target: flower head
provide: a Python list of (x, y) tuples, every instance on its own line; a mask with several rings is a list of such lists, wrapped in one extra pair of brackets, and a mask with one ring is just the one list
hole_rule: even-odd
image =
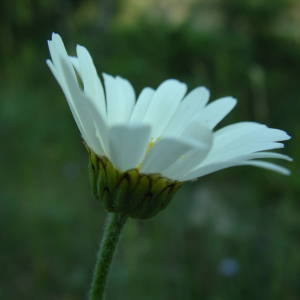
[[(102, 168), (102, 174), (109, 169), (114, 169), (117, 175), (113, 186), (117, 189), (120, 182), (134, 181), (133, 177), (144, 176), (151, 180), (152, 189), (157, 182), (157, 178), (164, 181), (151, 195), (159, 193), (168, 186), (172, 192), (184, 181), (192, 180), (218, 170), (234, 166), (250, 165), (266, 168), (285, 174), (290, 174), (287, 169), (262, 159), (272, 158), (290, 160), (288, 156), (275, 152), (268, 151), (284, 147), (283, 141), (290, 138), (286, 132), (253, 122), (239, 122), (214, 131), (215, 126), (236, 106), (236, 100), (231, 97), (225, 97), (209, 103), (209, 91), (204, 87), (199, 87), (186, 94), (187, 85), (175, 79), (166, 80), (155, 89), (148, 87), (144, 88), (136, 99), (134, 89), (128, 80), (103, 73), (103, 81), (98, 75), (89, 52), (83, 46), (77, 45), (75, 57), (69, 56), (59, 35), (54, 33), (48, 42), (51, 58), (47, 63), (65, 95), (75, 120), (90, 153), (94, 182), (94, 190), (103, 196), (105, 188), (111, 192), (112, 188), (107, 181), (113, 181), (109, 173), (102, 188), (98, 188), (96, 173)], [(114, 210), (116, 203), (109, 209)], [(131, 172), (139, 175), (127, 175)]]

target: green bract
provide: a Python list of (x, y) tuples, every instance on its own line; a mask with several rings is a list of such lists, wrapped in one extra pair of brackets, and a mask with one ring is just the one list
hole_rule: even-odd
[(134, 218), (143, 219), (152, 217), (162, 210), (168, 205), (177, 189), (181, 186), (180, 182), (165, 178), (158, 174), (141, 174), (138, 169), (132, 169), (125, 172), (121, 172), (114, 167), (106, 157), (98, 157), (93, 151), (89, 150), (91, 180), (95, 197), (101, 201), (109, 212), (122, 213)]

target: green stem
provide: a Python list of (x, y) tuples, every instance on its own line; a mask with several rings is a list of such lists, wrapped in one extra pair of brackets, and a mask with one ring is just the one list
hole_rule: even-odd
[(125, 215), (114, 213), (109, 213), (107, 220), (106, 226), (97, 256), (97, 259), (94, 271), (93, 276), (89, 297), (90, 300), (101, 300), (103, 299), (106, 282), (107, 277), (112, 260), (123, 226), (127, 220), (127, 216)]

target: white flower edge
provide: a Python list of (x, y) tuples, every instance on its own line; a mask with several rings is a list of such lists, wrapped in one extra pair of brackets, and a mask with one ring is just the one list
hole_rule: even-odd
[(49, 67), (64, 93), (76, 123), (85, 142), (97, 155), (107, 157), (115, 167), (122, 171), (134, 168), (139, 168), (141, 173), (149, 174), (156, 173), (171, 179), (181, 181), (192, 180), (218, 170), (234, 166), (251, 165), (273, 170), (286, 175), (290, 173), (288, 169), (260, 159), (272, 158), (290, 160), (288, 156), (273, 152), (265, 151), (285, 147), (281, 141), (290, 139), (289, 135), (284, 131), (253, 122), (242, 122), (230, 125), (213, 132), (215, 126), (236, 106), (236, 100), (231, 97), (225, 97), (207, 104), (209, 99), (209, 91), (204, 87), (198, 87), (185, 96), (187, 86), (183, 83), (174, 79), (165, 80), (156, 90), (148, 87), (144, 88), (136, 100), (134, 89), (129, 81), (118, 76), (114, 77), (103, 73), (104, 83), (104, 89), (88, 50), (79, 44), (76, 49), (76, 57), (69, 56), (61, 38), (58, 34), (52, 33), (52, 39), (48, 42), (51, 58), (46, 61)]

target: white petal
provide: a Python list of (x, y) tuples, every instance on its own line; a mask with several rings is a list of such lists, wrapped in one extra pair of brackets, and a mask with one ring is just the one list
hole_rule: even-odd
[(77, 81), (72, 75), (72, 68), (70, 65), (70, 61), (63, 58), (61, 58), (61, 62), (62, 74), (64, 76), (66, 85), (69, 91), (72, 101), (73, 108), (77, 118), (78, 118), (83, 130), (82, 134), (84, 139), (90, 148), (99, 155), (103, 155), (104, 153), (103, 140), (98, 138), (96, 134), (97, 130), (97, 126), (101, 125), (101, 136), (106, 135), (106, 131), (105, 124), (102, 119), (100, 114), (97, 114), (97, 121), (95, 118), (95, 110), (90, 100), (84, 96), (78, 85)]
[(226, 161), (222, 161), (209, 164), (203, 164), (198, 167), (190, 172), (180, 180), (188, 180), (195, 179), (202, 176), (212, 173), (216, 171), (230, 167), (237, 166), (242, 166), (249, 165), (256, 166), (268, 169), (282, 173), (287, 175), (291, 172), (287, 169), (272, 163), (263, 161), (255, 160), (251, 160), (258, 158), (271, 158), (282, 159), (290, 161), (293, 160), (289, 156), (283, 155), (279, 153), (269, 152), (258, 152), (247, 155), (236, 157), (234, 159)]
[(199, 177), (204, 176), (211, 173), (215, 172), (219, 170), (235, 166), (241, 165), (241, 161), (232, 161), (234, 160), (230, 161), (214, 163), (195, 169), (187, 174), (181, 178), (182, 181), (186, 181), (196, 179)]
[(170, 79), (163, 82), (158, 88), (153, 95), (152, 99), (145, 116), (144, 122), (152, 125), (152, 136), (154, 139), (160, 136), (163, 131), (169, 122), (176, 110), (186, 91), (186, 85), (174, 79)]
[(233, 109), (237, 102), (237, 100), (231, 97), (226, 97), (218, 99), (212, 102), (200, 112), (197, 116), (197, 118), (203, 122), (203, 124), (211, 129), (215, 127), (220, 121), (224, 119), (227, 114)]
[(72, 113), (73, 117), (80, 132), (82, 137), (85, 139), (86, 133), (83, 125), (76, 108), (74, 104), (67, 85), (66, 84), (65, 80), (64, 75), (59, 72), (58, 72), (57, 68), (55, 68), (51, 60), (48, 59), (46, 62), (47, 64), (61, 88), (67, 100), (70, 109)]
[(160, 173), (174, 163), (178, 158), (187, 153), (195, 148), (195, 144), (173, 138), (165, 138), (156, 142), (151, 150), (147, 154), (145, 159), (142, 165), (141, 170), (142, 173)]
[(189, 139), (191, 138), (196, 139), (197, 145), (195, 149), (182, 156), (177, 159), (177, 161), (164, 171), (163, 170), (163, 175), (167, 177), (172, 179), (179, 180), (183, 177), (189, 172), (200, 164), (206, 156), (211, 148), (213, 139), (213, 135), (211, 131), (207, 128), (196, 122), (194, 122), (190, 129), (190, 133), (188, 131), (185, 137)]
[(150, 126), (144, 125), (137, 126), (131, 125), (124, 126), (120, 125), (116, 125), (109, 129), (109, 139), (110, 157), (111, 161), (115, 167), (122, 171), (134, 168), (138, 166), (143, 158), (149, 141), (151, 131)]
[[(67, 99), (68, 97), (71, 102), (69, 90), (66, 85), (65, 78), (63, 74), (62, 66), (61, 63), (61, 59), (69, 60), (69, 57), (66, 51), (65, 47), (61, 38), (58, 34), (54, 33), (52, 35), (52, 40), (48, 41), (48, 45), (52, 61), (52, 65), (50, 64), (48, 59), (47, 63), (58, 82), (62, 88), (65, 94), (68, 94)], [(74, 79), (76, 79), (75, 71), (71, 67), (71, 71), (69, 75)]]
[(56, 33), (52, 33), (52, 41), (55, 45), (57, 50), (58, 50), (60, 54), (66, 56), (68, 55), (66, 50), (62, 39), (60, 35)]
[(73, 56), (69, 56), (69, 58), (73, 66), (78, 74), (80, 74), (80, 70), (79, 61), (77, 57)]
[(143, 121), (146, 112), (153, 96), (154, 92), (155, 91), (151, 88), (146, 87), (146, 88), (143, 89), (139, 96), (135, 105), (132, 113), (130, 118), (130, 122), (133, 123), (140, 123)]
[(246, 165), (259, 167), (267, 169), (280, 173), (284, 175), (290, 175), (291, 171), (286, 168), (280, 166), (273, 163), (262, 161), (255, 160), (253, 161), (248, 161), (243, 163), (243, 165)]
[(128, 121), (130, 117), (135, 101), (135, 95), (134, 90), (129, 81), (120, 77), (113, 77), (107, 74), (103, 74), (104, 79), (106, 96), (107, 104), (107, 116), (109, 124), (120, 124)]
[[(68, 56), (63, 48), (63, 50), (58, 50), (55, 43), (51, 40), (52, 41), (48, 41), (49, 50), (51, 55), (52, 61), (48, 59), (46, 62), (53, 74), (57, 81), (61, 87), (64, 93), (75, 121), (80, 131), (83, 138), (85, 139), (86, 135), (87, 135), (85, 129), (79, 116), (78, 111), (76, 108), (69, 89), (68, 84), (67, 86), (65, 75), (62, 68), (62, 62), (61, 64), (62, 59), (68, 60)], [(73, 80), (73, 76), (69, 71), (68, 76), (72, 77), (72, 81)], [(51, 35), (55, 37), (55, 34)]]
[(211, 148), (213, 140), (213, 133), (210, 129), (205, 126), (200, 122), (197, 120), (195, 120), (192, 122), (184, 129), (180, 138), (181, 139), (195, 143), (195, 145), (199, 148), (203, 149), (204, 148), (208, 150)]
[(197, 87), (187, 94), (183, 99), (181, 108), (184, 109), (190, 109), (191, 107), (200, 109), (204, 107), (207, 103), (209, 99), (210, 94), (209, 90), (205, 87)]
[(276, 141), (286, 140), (290, 137), (283, 131), (277, 129), (269, 128), (264, 125), (252, 122), (244, 122), (242, 123), (233, 124), (223, 128), (216, 132), (214, 138), (214, 144), (211, 151), (205, 160), (205, 164), (207, 164), (218, 161), (230, 160), (243, 155), (247, 155), (254, 152), (281, 148), (285, 145)]
[(108, 136), (108, 128), (107, 123), (99, 112), (95, 105), (95, 104), (90, 98), (86, 98), (86, 102), (88, 102), (87, 107), (92, 122), (95, 129), (95, 135), (101, 146), (102, 150), (102, 155), (109, 157), (109, 153)]
[(198, 87), (190, 92), (183, 100), (179, 105), (176, 111), (164, 132), (163, 135), (170, 136), (178, 136), (182, 131), (194, 118), (205, 106), (209, 99), (209, 91), (204, 87)]
[(53, 75), (59, 84), (60, 84), (61, 80), (61, 77), (57, 70), (54, 66), (52, 61), (49, 59), (47, 59), (46, 62), (47, 65), (51, 71)]
[[(62, 67), (60, 61), (61, 58), (68, 59), (69, 61), (69, 57), (66, 50), (62, 40), (60, 36), (58, 34), (54, 33), (52, 35), (52, 40), (48, 41), (48, 45), (53, 64), (56, 69), (58, 74), (62, 77)], [(76, 78), (75, 72), (72, 67), (72, 69), (70, 75), (74, 78)]]
[[(49, 59), (45, 61), (46, 62), (52, 73), (60, 86), (64, 93), (71, 110), (74, 116), (74, 117), (78, 117), (78, 113), (75, 110), (74, 104), (68, 86), (67, 86), (64, 74), (61, 70), (61, 66), (59, 66), (59, 68), (54, 66), (53, 62)], [(60, 67), (60, 72), (59, 70)]]
[(280, 153), (272, 152), (257, 152), (246, 156), (247, 161), (248, 160), (252, 159), (265, 158), (284, 159), (283, 160), (291, 161), (294, 160), (290, 157), (286, 155)]
[[(253, 134), (253, 132), (260, 132), (260, 136), (263, 138), (267, 138), (268, 140), (275, 141), (281, 141), (285, 140), (290, 139), (290, 136), (285, 132), (281, 130), (277, 129), (270, 128), (263, 124), (258, 123), (254, 122), (238, 122), (240, 123), (235, 123), (222, 128), (217, 131), (216, 130), (216, 135), (224, 135), (228, 134), (227, 137), (231, 136), (231, 139), (236, 139), (237, 136), (241, 137), (245, 135), (246, 134)], [(272, 130), (272, 133), (269, 131)]]
[[(52, 40), (48, 40), (48, 46), (51, 58), (52, 65), (56, 71), (56, 74), (60, 76), (60, 78), (62, 74), (61, 73), (60, 59), (58, 58), (61, 56), (54, 43)], [(66, 55), (62, 55), (62, 57), (69, 57)], [(48, 65), (49, 67), (49, 62)], [(52, 71), (51, 67), (50, 68)]]
[(103, 88), (91, 57), (88, 51), (83, 47), (77, 44), (77, 51), (80, 74), (80, 76), (84, 86), (84, 92), (95, 104), (96, 109), (97, 109), (104, 119), (106, 119), (106, 107), (104, 93)]

